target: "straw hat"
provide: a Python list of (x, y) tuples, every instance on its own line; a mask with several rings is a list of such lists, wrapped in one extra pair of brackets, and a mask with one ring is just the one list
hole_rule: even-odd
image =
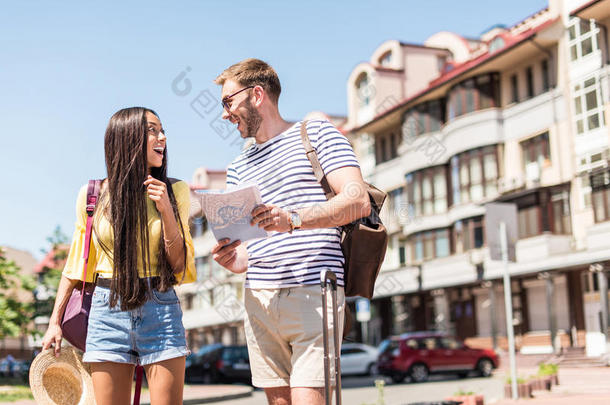
[(95, 405), (90, 367), (82, 361), (82, 355), (71, 347), (62, 347), (59, 357), (55, 357), (53, 349), (48, 349), (38, 354), (32, 363), (29, 372), (30, 388), (37, 404), (50, 405)]

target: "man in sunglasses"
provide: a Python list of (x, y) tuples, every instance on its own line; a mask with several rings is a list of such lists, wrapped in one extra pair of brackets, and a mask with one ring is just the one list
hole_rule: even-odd
[(264, 203), (254, 209), (252, 223), (272, 232), (270, 237), (251, 241), (246, 246), (239, 241), (222, 240), (211, 250), (217, 262), (234, 273), (246, 273), (244, 299), (246, 311), (245, 330), (254, 385), (264, 389), (270, 405), (324, 404), (324, 385), (322, 323), (322, 303), (320, 291), (320, 270), (331, 269), (337, 276), (338, 286), (339, 325), (334, 325), (342, 334), (344, 297), (343, 286), (343, 256), (340, 246), (340, 226), (370, 214), (370, 204), (357, 160), (347, 139), (328, 121), (311, 121), (306, 124), (307, 132), (330, 186), (336, 195), (328, 201), (315, 176), (300, 139), (301, 122), (293, 123), (284, 120), (277, 109), (281, 88), (279, 78), (272, 67), (259, 59), (246, 59), (226, 69), (214, 81), (222, 87), (223, 118), (236, 125), (243, 138), (254, 138), (255, 142), (235, 159), (227, 168), (227, 187), (236, 186), (245, 183), (257, 183)]

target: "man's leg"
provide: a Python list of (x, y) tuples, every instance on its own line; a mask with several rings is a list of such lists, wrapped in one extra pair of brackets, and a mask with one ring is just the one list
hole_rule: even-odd
[(291, 402), (291, 389), (287, 385), (283, 387), (265, 388), (264, 390), (267, 397), (268, 403), (270, 405), (291, 405), (297, 402)]
[[(284, 321), (283, 328), (291, 344), (293, 354), (292, 359), (292, 369), (290, 378), (292, 405), (319, 404), (323, 405), (325, 401), (324, 394), (324, 357), (322, 324), (322, 302), (319, 285), (294, 287), (291, 293), (282, 304), (282, 308), (287, 308), (281, 315)], [(331, 384), (334, 384), (334, 344), (332, 338), (335, 327), (339, 335), (342, 336), (344, 297), (343, 288), (339, 288), (337, 292), (338, 310), (338, 325), (334, 325), (331, 314), (328, 320), (328, 326), (330, 342), (330, 368)], [(327, 313), (332, 314), (332, 307), (330, 297), (327, 302)], [(339, 346), (336, 352), (340, 352)]]
[(314, 388), (296, 387), (291, 389), (291, 395), (292, 401), (291, 405), (324, 405), (325, 401), (324, 396), (324, 388)]

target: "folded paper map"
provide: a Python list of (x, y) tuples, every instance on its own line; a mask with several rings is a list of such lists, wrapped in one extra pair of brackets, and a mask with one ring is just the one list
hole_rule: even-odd
[(251, 212), (257, 205), (262, 204), (259, 188), (255, 185), (244, 185), (227, 191), (221, 190), (197, 190), (196, 193), (201, 197), (201, 207), (211, 228), (216, 240), (227, 238), (231, 241), (239, 240), (245, 242), (252, 239), (263, 238), (267, 237), (269, 233), (263, 229), (256, 226), (251, 226), (250, 222), (252, 218)]

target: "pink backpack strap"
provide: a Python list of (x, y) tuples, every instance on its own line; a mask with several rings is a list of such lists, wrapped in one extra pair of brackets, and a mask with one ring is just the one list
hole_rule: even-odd
[(140, 398), (142, 382), (143, 368), (143, 366), (139, 365), (137, 365), (135, 370), (136, 374), (136, 384), (134, 394), (133, 405), (140, 405)]
[(84, 297), (84, 292), (87, 275), (88, 260), (89, 256), (91, 240), (91, 236), (93, 221), (93, 216), (99, 196), (101, 184), (102, 180), (89, 180), (87, 192), (86, 208), (87, 216), (85, 238), (83, 256), (84, 260), (83, 271), (83, 281), (81, 295), (81, 303)]

